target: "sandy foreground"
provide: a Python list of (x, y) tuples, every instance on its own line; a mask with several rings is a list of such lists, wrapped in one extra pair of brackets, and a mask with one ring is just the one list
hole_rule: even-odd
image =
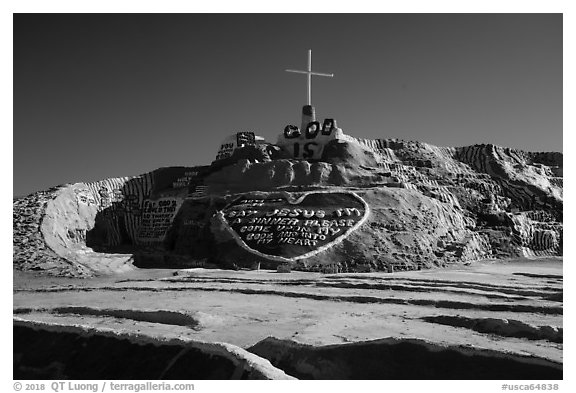
[(376, 273), (330, 275), (306, 272), (279, 273), (267, 270), (243, 270), (239, 271), (198, 269), (177, 270), (163, 269), (136, 270), (125, 274), (87, 279), (71, 279), (42, 277), (31, 273), (14, 272), (14, 316), (23, 320), (68, 325), (72, 324), (161, 337), (181, 337), (208, 342), (226, 342), (246, 349), (271, 336), (317, 346), (388, 338), (416, 338), (444, 345), (461, 345), (531, 356), (562, 362), (562, 259), (550, 259), (477, 262), (469, 266), (390, 274)]

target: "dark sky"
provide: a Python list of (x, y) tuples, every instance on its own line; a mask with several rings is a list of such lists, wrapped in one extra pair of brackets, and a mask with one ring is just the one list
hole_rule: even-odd
[(334, 117), (344, 132), (356, 137), (419, 140), (446, 147), (488, 143), (534, 151), (562, 151), (562, 14), (355, 14), (308, 15), (289, 14), (111, 14), (18, 14), (14, 15), (14, 195), (22, 195), (58, 184), (140, 174), (164, 166), (209, 164), (213, 160), (222, 139), (236, 131), (253, 131), (274, 143), (286, 124), (300, 124), (300, 110), (306, 99), (305, 76), (283, 72), (287, 68), (305, 69), (308, 48), (313, 50), (313, 70), (335, 74), (335, 78), (313, 78), (312, 100), (319, 118)]

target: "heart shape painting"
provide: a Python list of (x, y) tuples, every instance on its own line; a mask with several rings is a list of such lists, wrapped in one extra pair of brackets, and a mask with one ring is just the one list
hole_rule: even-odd
[(224, 227), (242, 248), (261, 257), (278, 262), (291, 262), (313, 256), (339, 243), (362, 225), (368, 217), (369, 208), (365, 201), (355, 193), (346, 191), (312, 191), (297, 197), (287, 192), (269, 193), (251, 193), (242, 195), (217, 213)]

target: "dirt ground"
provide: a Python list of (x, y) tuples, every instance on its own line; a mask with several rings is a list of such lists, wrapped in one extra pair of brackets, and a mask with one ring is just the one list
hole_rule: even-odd
[(198, 341), (224, 342), (247, 348), (270, 336), (313, 345), (339, 344), (392, 337), (423, 339), (434, 343), (469, 346), (538, 357), (562, 363), (563, 291), (563, 263), (561, 257), (535, 260), (485, 261), (452, 268), (393, 273), (326, 274), (303, 272), (281, 273), (267, 270), (141, 269), (121, 274), (88, 279), (73, 279), (46, 277), (31, 273), (14, 272), (13, 305), (15, 317), (25, 320), (81, 325), (165, 337), (186, 337)]

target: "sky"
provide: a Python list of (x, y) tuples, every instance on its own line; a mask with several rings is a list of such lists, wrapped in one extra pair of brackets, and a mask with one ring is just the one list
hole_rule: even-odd
[(489, 143), (531, 151), (563, 151), (562, 128), (562, 14), (14, 14), (13, 39), (13, 195), (21, 196), (59, 184), (136, 175), (167, 166), (208, 165), (215, 157), (221, 141), (234, 132), (252, 131), (274, 143), (287, 124), (300, 125), (301, 108), (306, 102), (306, 77), (284, 69), (306, 69), (307, 49), (312, 49), (313, 71), (334, 74), (334, 78), (313, 77), (312, 100), (318, 119), (335, 118), (345, 133), (359, 138), (395, 138), (421, 141), (442, 146), (460, 146)]

